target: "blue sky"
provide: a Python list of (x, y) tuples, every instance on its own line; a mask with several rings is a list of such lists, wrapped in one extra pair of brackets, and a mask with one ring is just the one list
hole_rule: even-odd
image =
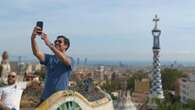
[[(174, 60), (181, 61), (194, 61), (195, 59), (195, 15), (194, 8), (195, 0), (189, 0), (186, 1), (182, 0), (40, 0), (1, 0), (0, 5), (0, 35), (1, 33), (0, 42), (0, 52), (7, 49), (12, 56), (23, 55), (28, 57), (32, 56), (30, 41), (31, 32), (33, 27), (38, 20), (44, 21), (44, 29), (48, 34), (51, 41), (55, 39), (58, 34), (63, 34), (69, 37), (71, 41), (71, 47), (68, 53), (74, 57), (88, 58), (92, 60), (113, 60), (117, 61), (122, 60), (139, 60), (152, 60), (152, 45), (153, 39), (151, 31), (154, 25), (152, 21), (155, 14), (159, 14), (160, 20), (159, 27), (162, 31), (161, 40), (161, 60), (174, 61)], [(46, 52), (50, 52), (41, 40), (38, 38), (38, 42), (42, 51)]]

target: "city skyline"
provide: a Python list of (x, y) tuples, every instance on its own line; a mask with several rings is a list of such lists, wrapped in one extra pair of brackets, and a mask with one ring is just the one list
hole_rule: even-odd
[[(195, 26), (194, 24), (195, 20), (194, 5), (195, 1), (191, 0), (187, 1), (175, 1), (177, 0), (170, 1), (166, 0), (162, 1), (144, 0), (140, 1), (118, 0), (109, 1), (97, 0), (93, 1), (87, 0), (74, 0), (68, 1), (60, 0), (56, 1), (48, 0), (39, 1), (33, 0), (18, 0), (10, 1), (1, 1), (1, 8), (0, 13), (1, 19), (0, 34), (1, 32), (0, 42), (0, 50), (1, 54), (5, 49), (13, 56), (21, 55), (22, 56), (32, 56), (30, 41), (30, 37), (33, 27), (38, 20), (44, 21), (44, 29), (48, 34), (51, 41), (53, 41), (58, 34), (63, 34), (69, 37), (71, 41), (71, 47), (69, 51), (70, 55), (74, 57), (89, 58), (89, 60), (112, 60), (116, 61), (121, 60), (129, 60), (139, 61), (146, 60), (152, 61), (152, 47), (153, 37), (151, 31), (153, 28), (154, 24), (152, 20), (157, 13), (160, 18), (159, 27), (162, 31), (162, 34), (160, 38), (161, 42), (161, 61), (195, 61), (195, 51), (193, 50), (195, 46), (194, 41)], [(46, 52), (50, 52), (39, 38), (40, 49)]]

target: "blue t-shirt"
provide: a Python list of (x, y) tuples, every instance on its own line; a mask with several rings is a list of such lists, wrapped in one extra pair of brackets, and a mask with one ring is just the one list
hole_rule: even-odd
[[(57, 57), (58, 56), (53, 55), (45, 54), (45, 58), (44, 62), (40, 62), (40, 63), (45, 65), (47, 69), (46, 79), (45, 81), (45, 85), (41, 98), (41, 100), (45, 100), (46, 99), (54, 93), (58, 91), (63, 90), (68, 88), (68, 83), (71, 71), (72, 71), (72, 63), (71, 65), (67, 65), (60, 61)], [(72, 61), (72, 58), (71, 59)], [(72, 62), (73, 64), (73, 61)]]

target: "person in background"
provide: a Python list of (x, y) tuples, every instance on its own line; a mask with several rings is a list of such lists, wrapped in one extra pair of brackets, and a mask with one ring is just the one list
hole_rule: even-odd
[(11, 72), (11, 67), (10, 66), (8, 52), (6, 51), (4, 51), (2, 55), (2, 59), (1, 64), (2, 68), (1, 75), (1, 81), (5, 83), (6, 83), (8, 74), (9, 73)]
[(33, 74), (34, 73), (29, 73), (25, 72), (24, 75), (24, 79), (22, 80), (26, 81), (30, 81), (34, 79), (32, 78), (36, 78), (35, 77)]
[(26, 87), (30, 86), (34, 83), (40, 84), (39, 80), (35, 79), (31, 80), (33, 81), (23, 82), (17, 82), (17, 74), (14, 72), (10, 72), (8, 75), (7, 81), (7, 85), (3, 87), (0, 88), (0, 110), (19, 110), (21, 98), (23, 91)]

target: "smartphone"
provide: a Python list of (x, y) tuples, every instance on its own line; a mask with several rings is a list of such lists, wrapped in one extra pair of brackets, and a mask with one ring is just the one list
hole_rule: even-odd
[(40, 36), (42, 34), (43, 26), (43, 21), (37, 21), (36, 26), (41, 28), (38, 30), (37, 31), (37, 32)]

